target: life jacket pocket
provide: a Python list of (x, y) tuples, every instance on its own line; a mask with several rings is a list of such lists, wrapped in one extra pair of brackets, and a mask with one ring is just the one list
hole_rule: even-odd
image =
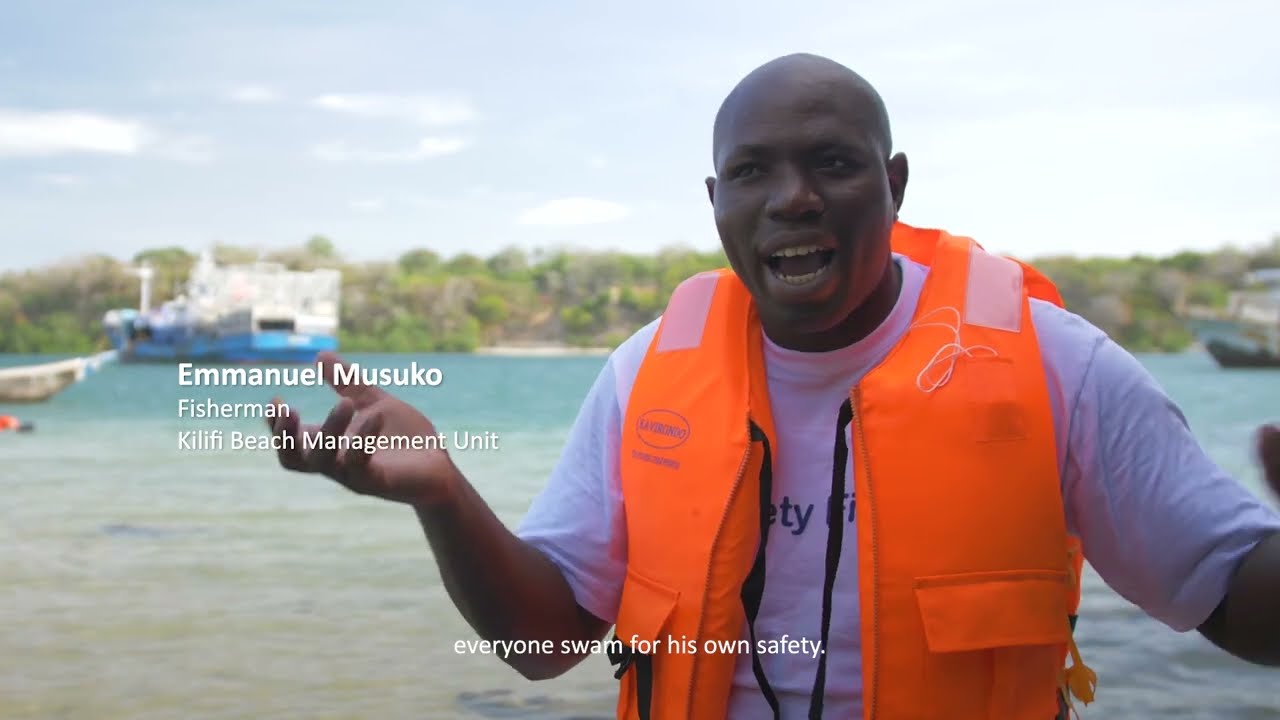
[(1026, 403), (1018, 386), (1019, 371), (1012, 359), (989, 355), (979, 350), (971, 356), (961, 358), (956, 371), (963, 379), (968, 398), (968, 423), (978, 443), (1015, 443), (1026, 441), (1030, 436), (1031, 419), (1028, 415)]
[(935, 716), (975, 720), (1046, 720), (1058, 713), (1058, 691), (1062, 675), (1065, 648), (1071, 633), (1067, 600), (1068, 573), (1054, 570), (1005, 570), (956, 574), (916, 578), (915, 590), (925, 641), (925, 687)]
[(616, 624), (618, 637), (625, 645), (636, 644), (661, 645), (656, 650), (664, 652), (666, 641), (663, 631), (679, 599), (680, 592), (629, 568), (624, 581)]

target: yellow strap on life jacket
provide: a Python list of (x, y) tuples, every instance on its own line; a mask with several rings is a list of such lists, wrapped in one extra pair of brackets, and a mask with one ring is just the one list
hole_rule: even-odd
[[(1098, 674), (1084, 663), (1074, 637), (1074, 628), (1068, 636), (1068, 647), (1072, 662), (1071, 666), (1064, 669), (1061, 683), (1062, 695), (1071, 712), (1079, 717), (1071, 698), (1074, 696), (1086, 705), (1094, 701)], [(1074, 569), (1075, 565), (1074, 561), (1075, 549), (1071, 547), (1069, 551), (1068, 574), (1072, 589), (1079, 588), (1082, 579), (1077, 576)]]

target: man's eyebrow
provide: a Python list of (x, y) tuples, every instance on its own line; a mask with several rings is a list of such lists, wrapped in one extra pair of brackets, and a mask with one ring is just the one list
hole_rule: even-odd
[(859, 138), (853, 139), (846, 137), (819, 137), (807, 145), (811, 151), (816, 152), (830, 151), (861, 152), (870, 152), (873, 148), (869, 141)]
[(741, 144), (730, 147), (725, 154), (725, 158), (748, 157), (753, 157), (770, 153), (770, 148), (766, 145), (755, 143), (748, 143), (746, 144)]

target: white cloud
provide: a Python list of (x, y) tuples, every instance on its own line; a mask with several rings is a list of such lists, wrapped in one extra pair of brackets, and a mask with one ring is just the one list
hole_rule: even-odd
[(417, 151), (421, 156), (432, 157), (458, 153), (468, 145), (466, 141), (459, 138), (439, 138), (429, 137), (421, 140), (418, 145)]
[(570, 197), (557, 199), (523, 212), (518, 219), (518, 223), (524, 225), (555, 225), (559, 226), (597, 224), (617, 221), (629, 215), (629, 209), (619, 204), (603, 200), (581, 197)]
[(412, 95), (364, 94), (326, 94), (314, 99), (314, 105), (327, 110), (363, 117), (400, 120), (428, 126), (442, 126), (464, 124), (477, 117), (474, 108), (465, 100), (431, 96)]
[(359, 212), (365, 212), (370, 213), (379, 212), (386, 208), (386, 201), (382, 198), (369, 198), (352, 201), (350, 204), (351, 208)]
[(157, 135), (148, 143), (156, 155), (163, 158), (186, 164), (201, 165), (210, 163), (214, 158), (213, 141), (205, 135), (180, 135), (164, 136)]
[(454, 205), (452, 198), (448, 199), (439, 195), (430, 195), (418, 193), (407, 193), (398, 195), (396, 203), (421, 210), (437, 210), (448, 209)]
[(38, 184), (56, 187), (72, 187), (83, 183), (83, 178), (77, 175), (66, 173), (44, 173), (46, 174), (37, 175), (34, 179)]
[(244, 85), (232, 89), (228, 94), (228, 98), (234, 102), (250, 104), (258, 104), (274, 102), (279, 99), (277, 93), (270, 88), (259, 85)]
[[(67, 154), (90, 153), (133, 156), (145, 153), (160, 158), (192, 164), (208, 163), (213, 157), (212, 141), (207, 136), (172, 134), (147, 126), (140, 122), (115, 118), (96, 113), (76, 111), (52, 111), (42, 112), (6, 109), (0, 109), (0, 157), (48, 157)], [(43, 182), (47, 184), (69, 184), (48, 181), (55, 175), (48, 175)]]
[(97, 153), (123, 155), (133, 155), (140, 151), (145, 141), (146, 128), (139, 123), (86, 112), (67, 111), (39, 112), (0, 109), (0, 156), (20, 157), (47, 156), (72, 153)]
[(323, 162), (381, 164), (418, 162), (460, 152), (468, 146), (468, 142), (460, 138), (452, 137), (426, 137), (410, 148), (399, 150), (374, 150), (353, 147), (343, 142), (323, 143), (312, 148), (311, 153), (313, 157)]

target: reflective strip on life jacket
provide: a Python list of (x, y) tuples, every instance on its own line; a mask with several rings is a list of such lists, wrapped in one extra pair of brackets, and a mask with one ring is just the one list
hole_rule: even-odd
[(683, 282), (673, 291), (658, 334), (655, 352), (659, 353), (696, 348), (701, 344), (703, 333), (720, 274), (716, 272), (702, 272)]

